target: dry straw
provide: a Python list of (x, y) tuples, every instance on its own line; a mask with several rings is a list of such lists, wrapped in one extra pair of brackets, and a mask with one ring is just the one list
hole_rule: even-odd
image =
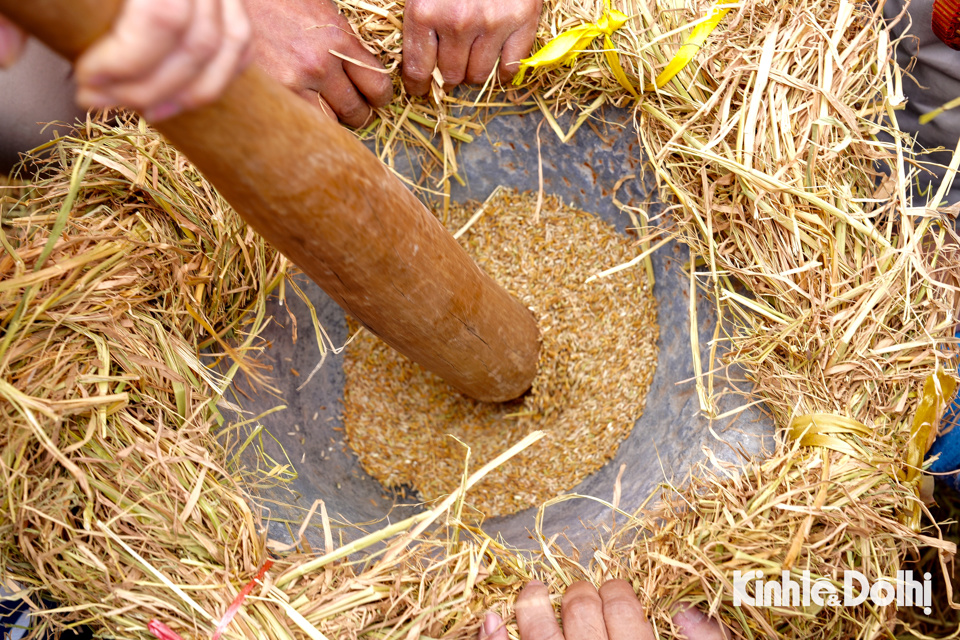
[[(733, 570), (804, 571), (834, 580), (848, 567), (874, 578), (890, 575), (926, 548), (947, 563), (956, 551), (924, 513), (915, 468), (950, 382), (930, 375), (952, 365), (957, 263), (951, 219), (941, 205), (947, 186), (915, 199), (909, 188), (917, 169), (895, 123), (901, 80), (877, 6), (847, 2), (748, 0), (735, 4), (688, 66), (658, 91), (634, 98), (610, 70), (609, 59), (594, 43), (569, 66), (536, 71), (507, 99), (484, 92), (479, 113), (461, 98), (422, 103), (396, 102), (372, 128), (385, 159), (404, 142), (427, 141), (435, 125), (441, 142), (431, 152), (452, 176), (456, 140), (474, 135), (495, 109), (541, 109), (553, 127), (563, 109), (616, 104), (634, 111), (642, 141), (665, 192), (675, 199), (676, 234), (689, 244), (691, 280), (712, 296), (724, 321), (713, 340), (753, 378), (784, 436), (773, 456), (738, 473), (715, 463), (687, 488), (666, 487), (606, 538), (593, 556), (563, 555), (546, 539), (539, 559), (524, 559), (458, 523), (463, 490), (480, 480), (482, 469), (436, 509), (336, 550), (331, 536), (321, 558), (287, 557), (253, 592), (224, 636), (252, 638), (471, 638), (486, 607), (510, 616), (513, 598), (524, 580), (537, 574), (558, 588), (577, 578), (626, 577), (634, 582), (663, 637), (672, 637), (667, 612), (676, 601), (693, 602), (722, 617), (738, 637), (882, 638), (910, 632), (893, 607), (732, 607)], [(262, 309), (262, 297), (285, 269), (231, 214), (183, 159), (142, 128), (93, 129), (56, 145), (54, 158), (22, 198), (6, 190), (0, 263), (0, 395), (0, 570), (35, 593), (57, 597), (64, 607), (46, 618), (64, 625), (87, 619), (122, 637), (143, 636), (149, 619), (158, 618), (188, 637), (209, 637), (228, 605), (265, 559), (264, 540), (226, 451), (233, 431), (212, 429), (223, 380), (198, 363), (201, 344), (243, 362), (257, 328), (241, 311)], [(652, 82), (680, 48), (691, 24), (710, 14), (710, 3), (670, 7), (639, 1), (614, 4), (632, 18), (611, 37), (627, 77), (636, 90)], [(341, 1), (362, 34), (393, 65), (400, 49), (399, 3)], [(546, 1), (539, 42), (604, 15), (603, 1)], [(696, 382), (708, 412), (716, 361), (701, 363)], [(930, 621), (955, 630), (955, 614), (939, 607)], [(374, 543), (387, 542), (362, 563), (347, 561)], [(887, 127), (894, 142), (878, 140)]]

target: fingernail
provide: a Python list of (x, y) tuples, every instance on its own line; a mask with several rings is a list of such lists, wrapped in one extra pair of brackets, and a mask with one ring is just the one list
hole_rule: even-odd
[(181, 105), (173, 102), (167, 102), (148, 110), (144, 110), (144, 115), (148, 121), (159, 121), (167, 119), (179, 114), (182, 110)]
[(705, 614), (695, 607), (690, 606), (679, 610), (673, 617), (674, 622), (679, 626), (686, 628), (692, 628), (700, 625), (706, 618)]
[(491, 613), (486, 613), (484, 620), (482, 627), (485, 638), (491, 636), (503, 625), (501, 618), (497, 614)]
[(16, 28), (11, 25), (0, 21), (0, 69), (5, 69), (9, 68), (18, 60), (22, 44), (21, 37)]

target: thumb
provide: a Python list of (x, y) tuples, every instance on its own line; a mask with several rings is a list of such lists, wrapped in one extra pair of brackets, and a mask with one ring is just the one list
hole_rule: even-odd
[(18, 27), (1, 15), (0, 16), (0, 69), (5, 69), (11, 67), (17, 60), (20, 56), (26, 43), (27, 37), (25, 33)]
[(478, 635), (478, 640), (508, 640), (507, 632), (503, 621), (500, 616), (489, 611), (485, 616)]

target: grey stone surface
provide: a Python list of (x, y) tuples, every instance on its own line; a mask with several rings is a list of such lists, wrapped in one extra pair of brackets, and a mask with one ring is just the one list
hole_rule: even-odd
[[(288, 293), (288, 311), (273, 303), (275, 322), (265, 333), (271, 344), (264, 357), (272, 364), (286, 409), (262, 420), (276, 441), (265, 439), (264, 453), (279, 461), (285, 453), (299, 472), (287, 491), (271, 491), (261, 497), (270, 509), (272, 538), (286, 539), (315, 499), (323, 499), (336, 522), (370, 523), (371, 529), (411, 514), (416, 508), (410, 501), (385, 490), (362, 470), (343, 440), (340, 419), (343, 378), (341, 358), (331, 354), (309, 385), (297, 390), (320, 359), (307, 306)], [(772, 424), (755, 408), (723, 421), (711, 421), (700, 412), (693, 374), (689, 332), (687, 250), (670, 243), (653, 256), (660, 324), (659, 361), (644, 413), (611, 462), (570, 491), (610, 501), (619, 469), (623, 466), (621, 509), (634, 510), (661, 481), (682, 482), (694, 465), (704, 459), (703, 449), (708, 446), (720, 460), (736, 462), (772, 449)], [(622, 202), (646, 207), (655, 215), (659, 210), (651, 178), (642, 179), (636, 133), (621, 114), (607, 114), (607, 124), (584, 126), (570, 144), (563, 145), (545, 125), (540, 132), (544, 190), (609, 221), (624, 231), (630, 220), (613, 203), (614, 188), (624, 175), (636, 176), (624, 182), (615, 195)], [(483, 200), (498, 184), (531, 191), (538, 188), (538, 156), (536, 134), (538, 115), (502, 117), (491, 122), (486, 136), (463, 148), (460, 163), (468, 186), (453, 189), (454, 200)], [(590, 543), (594, 524), (610, 522), (610, 510), (591, 500), (577, 499), (557, 504), (546, 511), (543, 532), (548, 536), (561, 531), (577, 544)], [(488, 520), (484, 529), (523, 549), (537, 546), (529, 534), (534, 529), (534, 509), (509, 517)], [(335, 344), (343, 344), (347, 337), (343, 312), (310, 282), (303, 286)], [(701, 297), (697, 302), (704, 362), (716, 319), (707, 300)], [(277, 404), (277, 399), (261, 393), (243, 401), (245, 409), (257, 413)], [(742, 402), (732, 394), (721, 401), (720, 414)], [(289, 311), (297, 318), (298, 340), (293, 344)], [(307, 537), (315, 547), (321, 539), (315, 529)], [(348, 527), (343, 535), (354, 535)]]

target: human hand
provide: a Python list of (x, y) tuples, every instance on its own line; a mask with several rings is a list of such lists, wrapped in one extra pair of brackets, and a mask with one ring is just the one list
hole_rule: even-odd
[(438, 66), (447, 87), (457, 85), (464, 81), (473, 84), (483, 84), (499, 63), (498, 72), (501, 82), (507, 83), (518, 70), (520, 60), (529, 54), (535, 39), (542, 0), (407, 0), (403, 20), (403, 62), (402, 75), (407, 91), (414, 95), (424, 95), (429, 91), (432, 71)]
[(26, 34), (14, 24), (0, 14), (0, 69), (6, 69), (13, 65), (17, 60), (22, 52), (26, 42)]
[[(255, 62), (283, 84), (331, 116), (351, 126), (360, 127), (371, 117), (371, 106), (382, 107), (392, 100), (393, 90), (390, 77), (378, 59), (364, 48), (359, 38), (331, 0), (248, 0), (248, 6), (255, 25)], [(338, 58), (331, 50), (343, 56)]]
[(77, 100), (80, 105), (89, 108), (103, 108), (121, 105), (137, 109), (149, 120), (158, 121), (215, 101), (246, 63), (252, 35), (250, 23), (242, 0), (126, 0), (110, 32), (96, 42), (76, 61)]
[[(656, 638), (652, 625), (646, 618), (643, 608), (629, 583), (622, 580), (609, 580), (598, 589), (588, 582), (577, 582), (569, 586), (561, 601), (561, 615), (563, 631), (557, 622), (547, 587), (542, 582), (532, 581), (525, 586), (516, 602), (516, 615), (521, 640), (645, 640)], [(727, 640), (730, 636), (723, 626), (691, 607), (679, 610), (673, 617), (674, 624), (688, 640)], [(487, 613), (479, 635), (479, 640), (508, 640), (506, 628), (497, 614)]]

